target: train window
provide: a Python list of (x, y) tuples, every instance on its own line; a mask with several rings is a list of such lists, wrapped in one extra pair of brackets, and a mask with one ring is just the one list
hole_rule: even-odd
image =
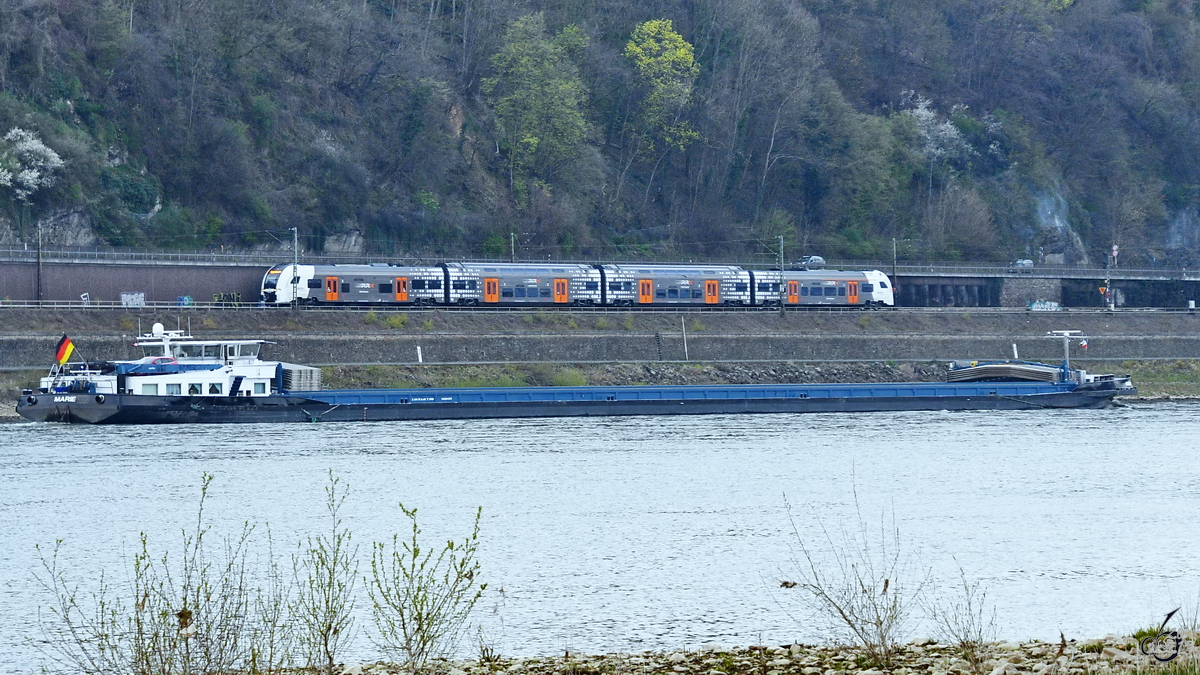
[(679, 290), (676, 288), (670, 288), (667, 292), (667, 298), (679, 298)]
[(182, 391), (181, 390), (182, 385), (178, 383), (167, 383), (166, 386), (166, 395), (181, 395)]
[(341, 285), (341, 292), (344, 293), (349, 293), (350, 291), (350, 283), (348, 282), (342, 282)]
[(514, 292), (512, 288), (504, 288), (501, 293), (502, 297), (506, 298), (510, 298), (514, 297)]
[(703, 297), (703, 290), (699, 289), (693, 289), (691, 293), (692, 298), (698, 299)]
[(485, 268), (485, 270), (483, 271), (490, 272), (496, 272), (497, 270), (497, 268)]
[(805, 286), (802, 286), (800, 290), (801, 292), (801, 296), (808, 296), (809, 294), (809, 288)]
[(881, 289), (887, 289), (889, 285), (885, 282), (882, 281), (878, 283)]
[[(551, 289), (547, 288), (540, 289), (540, 297), (551, 297)], [(532, 296), (532, 291), (531, 294)]]
[(657, 290), (655, 294), (655, 297), (661, 299), (665, 299), (666, 295), (666, 291), (664, 290)]
[(322, 283), (321, 279), (309, 279), (306, 286), (310, 289), (319, 289), (322, 287)]
[(393, 283), (381, 283), (377, 285), (378, 292), (382, 294), (392, 294), (394, 290)]
[(426, 290), (426, 280), (422, 279), (412, 279), (410, 283), (412, 290)]
[(844, 287), (839, 287), (838, 290), (838, 296), (845, 296), (846, 294), (846, 288)]
[(471, 280), (467, 282), (467, 286), (468, 290), (477, 290), (477, 281), (475, 280)]
[(552, 271), (554, 273), (565, 273), (566, 271), (565, 269), (561, 269), (553, 268)]
[(466, 280), (452, 280), (452, 289), (457, 290), (466, 290), (467, 286)]
[(592, 281), (584, 281), (584, 289), (587, 291), (595, 291), (599, 289), (599, 285), (598, 282)]
[(441, 280), (435, 279), (428, 281), (428, 288), (432, 290), (442, 289), (442, 284)]
[(756, 289), (760, 292), (765, 292), (770, 290), (770, 283), (759, 283)]
[(189, 383), (187, 389), (188, 395), (202, 395), (202, 384), (198, 383)]
[(609, 287), (609, 291), (619, 291), (623, 290), (621, 282), (610, 282)]
[(863, 283), (861, 287), (862, 292), (867, 293), (873, 292), (874, 288), (873, 284), (867, 283)]
[(824, 290), (824, 296), (837, 296), (837, 289), (833, 287), (826, 287)]
[(210, 383), (208, 387), (208, 394), (212, 394), (221, 395), (222, 393), (223, 385), (220, 383)]
[[(514, 290), (515, 297), (521, 298), (526, 297), (526, 288), (522, 286), (520, 287), (516, 287)], [(536, 289), (534, 295), (536, 298)]]
[(744, 292), (748, 291), (748, 284), (743, 282), (738, 282), (740, 283), (735, 283), (735, 292)]
[(277, 288), (278, 277), (271, 277), (264, 283), (263, 288), (266, 289), (273, 289)]

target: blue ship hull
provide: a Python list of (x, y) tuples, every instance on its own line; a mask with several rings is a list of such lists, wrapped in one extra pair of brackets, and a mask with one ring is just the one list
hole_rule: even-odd
[(580, 387), (542, 387), (285, 392), (269, 396), (229, 397), (62, 394), (39, 394), (21, 397), (16, 411), (29, 420), (96, 424), (324, 422), (595, 416), (796, 413), (854, 413), (887, 411), (1004, 410), (1101, 407), (1110, 404), (1114, 396), (1136, 394), (1134, 387), (1119, 387), (1110, 382), (1082, 385), (1071, 382), (975, 382), (967, 383), (930, 383)]

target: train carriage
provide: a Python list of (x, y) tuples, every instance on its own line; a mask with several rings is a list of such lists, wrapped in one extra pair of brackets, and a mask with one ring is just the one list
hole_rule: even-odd
[(591, 266), (582, 264), (491, 263), (447, 263), (446, 267), (452, 283), (463, 282), (467, 284), (476, 283), (479, 290), (470, 303), (452, 300), (461, 304), (505, 305), (586, 305), (601, 304), (600, 272)]
[(264, 278), (262, 295), (264, 304), (284, 305), (296, 301), (307, 304), (431, 304), (444, 302), (444, 271), (438, 267), (412, 267), (381, 263), (366, 265), (283, 265), (270, 268)]
[(599, 266), (603, 273), (606, 292), (605, 304), (627, 306), (668, 305), (752, 305), (749, 273), (737, 266), (697, 265), (610, 265)]

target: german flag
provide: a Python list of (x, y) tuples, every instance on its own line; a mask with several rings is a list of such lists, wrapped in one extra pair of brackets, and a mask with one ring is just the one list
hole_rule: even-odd
[(57, 345), (56, 357), (58, 364), (63, 365), (67, 363), (73, 354), (75, 347), (70, 338), (65, 333)]

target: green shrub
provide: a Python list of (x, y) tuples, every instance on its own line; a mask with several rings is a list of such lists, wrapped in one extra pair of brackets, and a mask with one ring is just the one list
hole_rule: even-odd
[(385, 322), (388, 327), (399, 330), (406, 327), (408, 320), (408, 314), (398, 314), (387, 317)]
[(623, 327), (627, 330), (634, 330), (634, 322), (632, 314), (626, 314), (623, 323)]
[(551, 378), (552, 386), (577, 387), (587, 385), (587, 379), (583, 372), (577, 369), (571, 368), (567, 368), (555, 373)]
[(376, 311), (372, 309), (365, 313), (363, 317), (364, 323), (368, 325), (375, 325), (379, 323), (379, 317)]
[(595, 327), (600, 330), (604, 330), (610, 328), (610, 323), (607, 318), (601, 317), (595, 322)]

